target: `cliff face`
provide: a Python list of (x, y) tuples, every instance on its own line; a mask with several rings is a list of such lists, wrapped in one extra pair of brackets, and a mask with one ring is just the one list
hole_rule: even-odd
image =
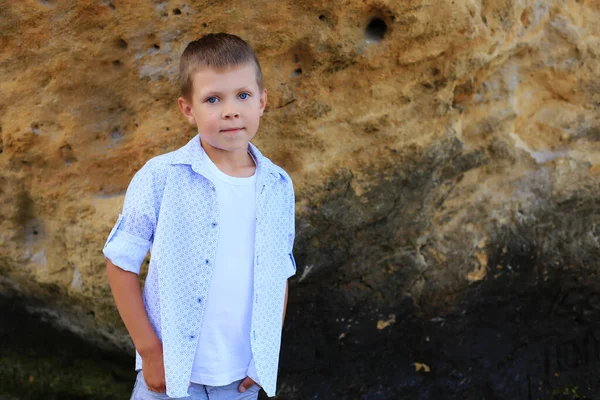
[[(38, 299), (30, 311), (47, 316), (101, 346), (131, 349), (115, 309), (104, 272), (103, 243), (119, 212), (130, 177), (151, 157), (180, 147), (195, 134), (176, 109), (178, 58), (188, 42), (208, 32), (227, 31), (247, 39), (259, 54), (270, 100), (255, 143), (294, 178), (297, 196), (297, 275), (291, 282), (291, 299), (286, 348), (315, 348), (306, 338), (317, 338), (323, 349), (339, 346), (339, 354), (361, 351), (349, 343), (380, 343), (376, 336), (393, 329), (402, 314), (433, 316), (454, 312), (475, 290), (507, 277), (545, 283), (565, 274), (589, 277), (597, 275), (600, 251), (600, 1), (532, 0), (351, 1), (215, 2), (36, 1), (0, 1), (0, 93), (0, 270), (3, 296)], [(315, 361), (314, 355), (296, 368), (284, 350), (283, 367), (298, 372)], [(365, 330), (329, 320), (352, 317), (371, 328)], [(284, 393), (299, 393), (284, 377)]]

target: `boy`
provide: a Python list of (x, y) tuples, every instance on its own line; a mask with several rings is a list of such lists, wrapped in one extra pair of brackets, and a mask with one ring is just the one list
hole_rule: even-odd
[[(246, 42), (236, 36), (221, 33), (207, 35), (187, 46), (180, 60), (181, 96), (177, 102), (187, 121), (198, 128), (198, 135), (179, 150), (152, 158), (135, 174), (126, 192), (123, 209), (105, 244), (103, 252), (107, 260), (107, 272), (116, 305), (135, 346), (137, 378), (132, 399), (163, 398), (220, 399), (256, 399), (261, 386), (270, 397), (275, 394), (281, 332), (287, 299), (287, 280), (296, 270), (292, 252), (294, 237), (294, 194), (289, 175), (265, 157), (249, 142), (256, 132), (267, 101), (260, 65), (254, 52)], [(138, 281), (140, 267), (150, 248), (151, 259), (142, 297)]]

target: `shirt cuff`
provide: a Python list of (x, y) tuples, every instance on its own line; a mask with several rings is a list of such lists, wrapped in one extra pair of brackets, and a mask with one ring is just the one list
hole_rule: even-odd
[(116, 266), (126, 271), (139, 274), (143, 261), (147, 254), (151, 246), (151, 242), (133, 235), (121, 230), (116, 230), (109, 238), (103, 249), (103, 254)]
[(261, 386), (260, 383), (256, 369), (255, 362), (254, 364), (254, 359), (252, 358), (249, 364), (248, 370), (246, 375), (251, 378), (254, 382), (260, 386)]

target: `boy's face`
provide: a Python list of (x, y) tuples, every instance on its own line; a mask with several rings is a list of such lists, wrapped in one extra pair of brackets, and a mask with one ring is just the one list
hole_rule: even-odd
[(244, 154), (247, 152), (248, 143), (257, 132), (260, 118), (263, 114), (267, 98), (266, 89), (260, 90), (256, 78), (255, 66), (249, 64), (222, 70), (216, 70), (209, 68), (204, 68), (194, 73), (192, 97), (189, 101), (183, 98), (179, 98), (179, 107), (190, 123), (197, 126), (204, 146), (208, 146), (215, 150)]

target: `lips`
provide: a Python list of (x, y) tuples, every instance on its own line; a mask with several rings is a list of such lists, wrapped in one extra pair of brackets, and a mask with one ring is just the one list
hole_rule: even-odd
[(238, 127), (234, 128), (232, 128), (222, 129), (221, 132), (230, 133), (235, 133), (242, 130), (244, 128)]

